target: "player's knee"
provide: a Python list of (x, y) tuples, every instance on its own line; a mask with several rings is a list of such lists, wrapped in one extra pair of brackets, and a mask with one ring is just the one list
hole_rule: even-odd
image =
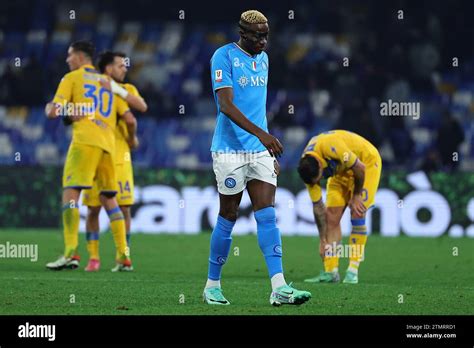
[(327, 209), (326, 213), (326, 217), (328, 228), (335, 228), (339, 226), (340, 220), (339, 215), (338, 213), (331, 210), (332, 209)]
[(130, 206), (120, 206), (120, 208), (122, 212), (125, 219), (129, 219), (131, 215), (130, 210)]
[(227, 220), (232, 221), (236, 221), (238, 216), (238, 210), (236, 209), (223, 209), (221, 208), (219, 212), (219, 215)]
[(102, 206), (89, 206), (88, 209), (88, 217), (93, 219), (98, 218), (100, 213), (101, 207)]

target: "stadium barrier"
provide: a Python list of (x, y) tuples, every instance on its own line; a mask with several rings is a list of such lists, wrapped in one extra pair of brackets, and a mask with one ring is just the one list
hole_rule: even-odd
[[(369, 232), (392, 237), (402, 235), (417, 237), (435, 237), (446, 235), (453, 237), (469, 236), (474, 238), (474, 176), (470, 173), (433, 173), (428, 175), (423, 172), (408, 173), (384, 171), (376, 198), (376, 206), (368, 211), (367, 222)], [(132, 231), (147, 233), (177, 233), (194, 234), (213, 229), (218, 211), (218, 199), (213, 172), (204, 170), (198, 171), (171, 169), (160, 170), (135, 168), (135, 204), (132, 209)], [(2, 193), (0, 197), (0, 228), (60, 228), (61, 224), (61, 167), (20, 167), (6, 166), (1, 168), (0, 187)], [(283, 235), (318, 235), (312, 214), (312, 205), (303, 184), (295, 171), (284, 171), (280, 174), (276, 200), (276, 207), (279, 227)], [(242, 200), (240, 214), (234, 230), (235, 234), (256, 233), (256, 225), (251, 209), (249, 196), (245, 193)], [(350, 235), (350, 217), (347, 210), (342, 221), (343, 235)], [(100, 218), (101, 230), (108, 230), (108, 219), (103, 211)], [(81, 230), (84, 231), (86, 207), (81, 206)]]

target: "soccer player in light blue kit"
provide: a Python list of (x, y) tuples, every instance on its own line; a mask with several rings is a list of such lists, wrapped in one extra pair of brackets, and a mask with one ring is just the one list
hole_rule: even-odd
[(257, 224), (258, 243), (266, 261), (272, 287), (270, 303), (276, 306), (283, 304), (302, 304), (311, 298), (311, 293), (298, 290), (287, 284), (283, 274), (281, 236), (277, 226), (274, 206), (277, 178), (279, 167), (276, 157), (281, 155), (283, 148), (278, 139), (268, 133), (266, 114), (266, 103), (269, 63), (267, 55), (264, 51), (268, 38), (269, 28), (266, 17), (260, 12), (252, 10), (242, 13), (239, 23), (240, 40), (236, 43), (231, 43), (219, 48), (211, 59), (211, 74), (214, 96), (218, 110), (216, 127), (211, 148), (220, 201), (219, 215), (211, 237), (208, 278), (203, 294), (204, 301), (209, 304), (226, 305), (231, 304), (223, 295), (220, 282), (222, 267), (228, 256), (232, 242), (231, 233), (237, 218), (237, 214), (244, 188), (248, 190)]

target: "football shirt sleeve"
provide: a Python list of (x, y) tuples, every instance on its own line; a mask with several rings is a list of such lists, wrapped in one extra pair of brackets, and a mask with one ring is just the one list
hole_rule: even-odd
[(117, 96), (114, 96), (115, 99), (116, 97), (117, 107), (117, 115), (118, 117), (122, 117), (126, 112), (130, 111), (130, 109), (127, 102), (121, 98)]
[(305, 184), (310, 196), (312, 202), (315, 203), (321, 200), (322, 196), (322, 191), (320, 185), (316, 184), (312, 185)]
[(53, 99), (53, 103), (57, 103), (62, 104), (62, 103), (71, 101), (72, 97), (73, 83), (71, 76), (67, 73), (61, 80), (54, 97)]
[(134, 85), (130, 84), (125, 84), (124, 87), (130, 94), (141, 98), (143, 99), (139, 93), (137, 89)]
[(222, 88), (229, 87), (233, 88), (232, 77), (232, 72), (230, 59), (227, 54), (223, 49), (216, 51), (211, 60), (211, 72), (213, 89), (214, 91)]

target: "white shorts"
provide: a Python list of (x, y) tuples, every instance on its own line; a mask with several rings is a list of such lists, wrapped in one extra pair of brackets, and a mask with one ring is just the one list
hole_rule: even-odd
[(218, 192), (225, 195), (231, 195), (239, 193), (245, 189), (247, 182), (254, 179), (270, 183), (277, 187), (278, 164), (276, 159), (270, 155), (268, 151), (264, 151), (257, 153), (222, 153), (212, 152), (213, 162), (213, 169), (216, 177)]

